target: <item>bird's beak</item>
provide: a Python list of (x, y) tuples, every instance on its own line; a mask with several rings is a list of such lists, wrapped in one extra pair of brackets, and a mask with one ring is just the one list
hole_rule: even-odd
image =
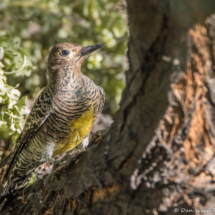
[(104, 46), (104, 44), (96, 44), (98, 45), (86, 46), (88, 47), (83, 47), (81, 51), (81, 57), (87, 55), (89, 55), (91, 53)]

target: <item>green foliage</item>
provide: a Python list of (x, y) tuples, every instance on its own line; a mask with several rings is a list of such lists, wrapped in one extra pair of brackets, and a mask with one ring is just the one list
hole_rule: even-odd
[[(26, 106), (26, 97), (24, 97), (19, 100), (21, 94), (19, 90), (7, 84), (7, 77), (3, 74), (8, 73), (4, 71), (4, 68), (9, 68), (12, 72), (16, 73), (23, 72), (23, 74), (29, 74), (31, 69), (33, 68), (30, 62), (26, 58), (23, 54), (24, 53), (17, 42), (9, 37), (5, 37), (1, 36), (0, 39), (0, 135), (1, 139), (5, 139), (12, 135), (13, 142), (15, 142), (21, 132), (23, 128), (24, 122), (23, 116), (28, 113)], [(24, 64), (21, 65), (20, 62), (24, 59)], [(24, 69), (18, 69), (18, 66)], [(8, 43), (5, 41), (11, 41)], [(14, 69), (17, 69), (15, 72)], [(4, 63), (3, 65), (2, 60)]]
[(10, 32), (4, 31), (0, 31), (0, 45), (1, 49), (0, 52), (1, 52), (0, 56), (4, 63), (5, 70), (4, 74), (14, 74), (15, 78), (17, 76), (30, 76), (32, 70), (36, 68), (32, 65), (31, 61), (27, 58), (24, 56), (28, 55), (26, 51), (22, 48), (20, 46), (21, 40), (19, 37), (10, 35)]
[[(105, 47), (90, 56), (83, 66), (82, 71), (99, 85), (103, 87), (107, 95), (107, 106), (106, 112), (115, 112), (118, 107), (118, 103), (121, 97), (121, 94), (124, 87), (124, 72), (127, 68), (127, 63), (125, 54), (127, 45), (127, 32), (125, 6), (123, 0), (78, 0), (74, 1), (68, 0), (28, 0), (23, 1), (19, 0), (2, 0), (0, 4), (0, 29), (4, 29), (12, 36), (17, 38), (18, 43), (23, 47), (23, 51), (16, 51), (22, 56), (30, 53), (29, 59), (37, 68), (30, 77), (23, 79), (22, 75), (29, 76), (31, 73), (30, 63), (23, 70), (14, 74), (8, 78), (8, 82), (12, 85), (16, 85), (17, 82), (21, 83), (19, 88), (22, 93), (28, 93), (29, 97), (35, 99), (39, 92), (46, 84), (46, 58), (51, 47), (55, 44), (61, 42), (70, 41), (78, 43), (83, 46), (93, 45), (99, 43), (105, 43)], [(13, 71), (16, 64), (15, 71), (21, 66), (22, 62), (15, 61), (17, 64), (10, 63), (5, 62), (6, 71)], [(13, 58), (10, 53), (11, 61)]]
[(33, 173), (32, 173), (31, 177), (28, 182), (28, 183), (25, 188), (25, 189), (34, 183), (37, 179), (36, 175)]

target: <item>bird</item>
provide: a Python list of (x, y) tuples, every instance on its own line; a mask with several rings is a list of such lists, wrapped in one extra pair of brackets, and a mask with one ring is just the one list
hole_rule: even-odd
[(12, 192), (12, 190), (18, 187), (26, 177), (30, 175), (39, 165), (47, 161), (53, 162), (53, 167), (52, 171), (59, 165), (60, 161), (53, 158), (56, 155), (71, 151), (78, 146), (84, 150), (87, 146), (89, 142), (89, 136), (93, 123), (97, 116), (103, 109), (105, 101), (105, 93), (102, 87), (98, 86), (89, 78), (81, 72), (81, 67), (89, 54), (101, 48), (105, 44), (100, 44), (84, 47), (76, 43), (70, 42), (63, 42), (55, 45), (50, 51), (48, 59), (47, 68), (48, 82), (36, 100), (32, 108), (21, 133), (16, 142), (14, 149), (11, 154), (0, 163), (0, 168), (7, 164), (7, 168), (3, 178), (3, 184), (6, 184), (4, 194)]

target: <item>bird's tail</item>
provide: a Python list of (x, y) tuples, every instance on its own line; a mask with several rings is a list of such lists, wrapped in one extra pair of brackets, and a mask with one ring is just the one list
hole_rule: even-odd
[(3, 197), (13, 193), (17, 191), (20, 191), (24, 189), (28, 183), (31, 177), (32, 173), (33, 172), (29, 173), (30, 174), (24, 177), (20, 178), (19, 178), (15, 180), (7, 181), (4, 185), (4, 189), (1, 195), (1, 197)]
[(0, 197), (0, 213), (4, 207), (14, 199), (14, 197), (18, 195), (20, 191), (22, 191), (25, 187), (28, 182), (29, 181), (24, 180), (24, 181), (20, 179), (21, 180), (7, 182), (4, 186), (4, 189)]

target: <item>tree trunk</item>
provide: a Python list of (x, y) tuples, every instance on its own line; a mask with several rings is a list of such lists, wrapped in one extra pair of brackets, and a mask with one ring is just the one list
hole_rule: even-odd
[(128, 16), (130, 31), (130, 36), (128, 56), (130, 67), (126, 74), (127, 84), (122, 97), (121, 106), (109, 131), (100, 139), (98, 134), (88, 149), (57, 169), (52, 175), (52, 180), (46, 189), (43, 185), (44, 177), (20, 193), (8, 198), (1, 214), (64, 214), (123, 215), (130, 214), (134, 215), (151, 214), (180, 214), (190, 211), (190, 214), (205, 214), (203, 210), (213, 214), (215, 167), (214, 150), (215, 142), (215, 80), (214, 76), (215, 66), (215, 16), (210, 16), (215, 10), (215, 0), (208, 1), (200, 0), (192, 1), (182, 0), (178, 1), (158, 0), (143, 1), (139, 0), (127, 0), (128, 6)]

